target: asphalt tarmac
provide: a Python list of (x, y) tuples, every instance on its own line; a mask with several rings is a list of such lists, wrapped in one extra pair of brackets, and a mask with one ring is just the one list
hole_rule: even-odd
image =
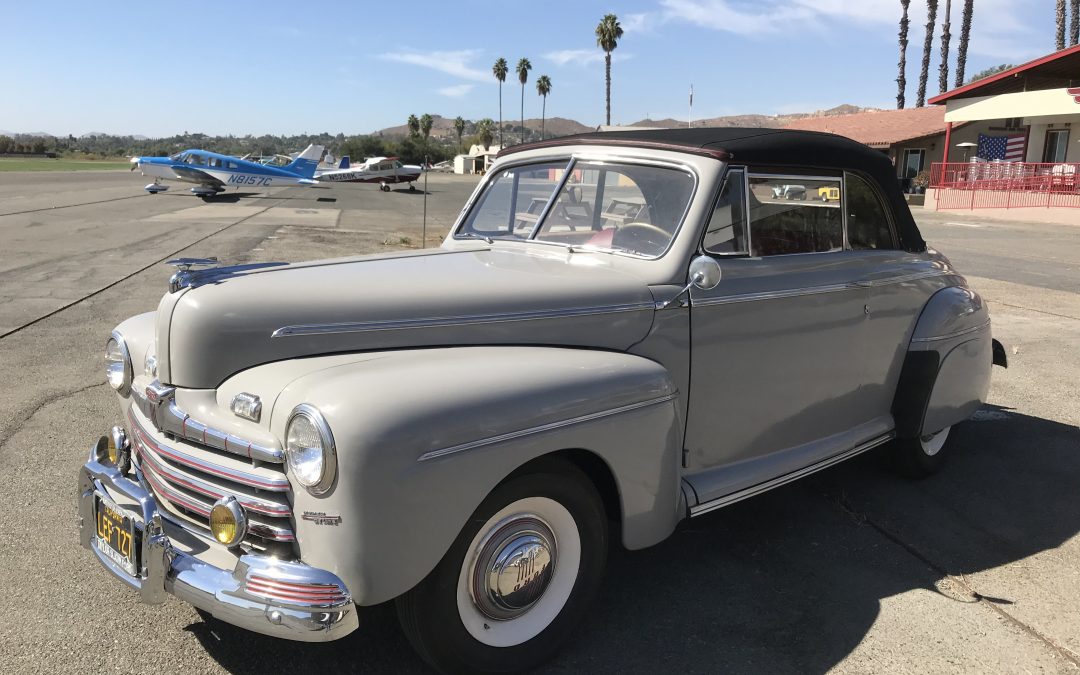
[[(953, 454), (940, 474), (916, 483), (897, 478), (870, 455), (683, 525), (668, 541), (642, 552), (612, 551), (601, 597), (574, 641), (545, 672), (766, 672), (773, 673), (1078, 672), (1080, 667), (1080, 408), (1080, 213), (1077, 226), (1021, 223), (915, 211), (926, 239), (954, 261), (990, 304), (995, 334), (1008, 348), (1010, 369), (995, 368), (989, 402), (971, 421), (954, 429)], [(0, 575), (0, 660), (6, 672), (323, 672), (426, 673), (399, 630), (391, 606), (366, 609), (358, 632), (336, 644), (312, 645), (276, 641), (210, 621), (175, 599), (151, 608), (104, 572), (76, 540), (75, 477), (92, 441), (120, 418), (114, 396), (104, 382), (100, 355), (109, 331), (125, 317), (155, 308), (172, 270), (160, 263), (173, 256), (214, 256), (233, 261), (299, 260), (420, 246), (425, 195), (401, 189), (382, 194), (376, 186), (344, 185), (231, 195), (209, 205), (178, 189), (154, 197), (141, 191), (145, 180), (125, 172), (5, 174), (0, 185)], [(429, 246), (437, 245), (476, 184), (471, 178), (432, 173), (426, 202)]]

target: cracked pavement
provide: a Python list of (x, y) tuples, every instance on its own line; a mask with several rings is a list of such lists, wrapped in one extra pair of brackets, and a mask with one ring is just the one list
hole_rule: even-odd
[[(1076, 398), (1080, 360), (1080, 227), (981, 220), (973, 216), (915, 211), (926, 239), (950, 257), (990, 304), (995, 335), (1009, 350), (1010, 369), (994, 369), (990, 400), (973, 420), (954, 429), (953, 453), (942, 473), (920, 482), (904, 481), (885, 469), (878, 452), (682, 525), (658, 547), (632, 553), (613, 548), (601, 596), (575, 640), (545, 672), (1020, 672), (1080, 672), (1080, 406)], [(296, 260), (382, 250), (419, 243), (422, 196), (347, 185), (318, 190), (290, 189), (209, 206), (184, 193), (143, 195), (140, 180), (127, 173), (4, 175), (0, 214), (0, 335), (0, 438), (0, 579), (0, 660), (10, 672), (224, 672), (296, 671), (426, 672), (399, 632), (391, 606), (365, 610), (358, 633), (329, 645), (285, 643), (203, 620), (193, 609), (173, 599), (158, 608), (141, 605), (130, 591), (108, 576), (76, 542), (74, 478), (93, 440), (120, 418), (113, 394), (103, 383), (101, 352), (111, 327), (128, 316), (155, 308), (171, 270), (156, 262), (176, 253), (241, 261)], [(436, 245), (476, 183), (466, 178), (433, 174), (428, 203), (430, 245)]]

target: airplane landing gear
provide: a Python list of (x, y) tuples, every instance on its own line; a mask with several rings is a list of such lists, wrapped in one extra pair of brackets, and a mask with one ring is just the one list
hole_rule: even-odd
[(146, 185), (144, 189), (151, 194), (156, 194), (160, 192), (163, 192), (169, 189), (170, 186), (162, 185), (159, 180), (155, 180), (153, 183)]
[(413, 183), (409, 183), (409, 191), (411, 192), (415, 192), (416, 190), (416, 188), (414, 184)]
[(385, 192), (387, 192), (391, 191), (389, 184), (385, 183), (381, 183), (380, 185), (380, 189)]

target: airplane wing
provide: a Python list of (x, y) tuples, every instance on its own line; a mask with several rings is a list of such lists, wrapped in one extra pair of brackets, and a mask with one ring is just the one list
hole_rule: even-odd
[(178, 176), (186, 180), (209, 186), (223, 186), (224, 183), (211, 175), (203, 171), (189, 166), (181, 165), (173, 165), (171, 168)]

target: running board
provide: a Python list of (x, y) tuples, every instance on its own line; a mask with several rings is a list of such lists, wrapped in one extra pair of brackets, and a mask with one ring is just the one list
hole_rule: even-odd
[(877, 447), (895, 438), (895, 431), (889, 433), (866, 442), (850, 450), (828, 458), (820, 462), (762, 483), (698, 505), (690, 508), (690, 516), (695, 517), (735, 503), (781, 486), (839, 463)]

